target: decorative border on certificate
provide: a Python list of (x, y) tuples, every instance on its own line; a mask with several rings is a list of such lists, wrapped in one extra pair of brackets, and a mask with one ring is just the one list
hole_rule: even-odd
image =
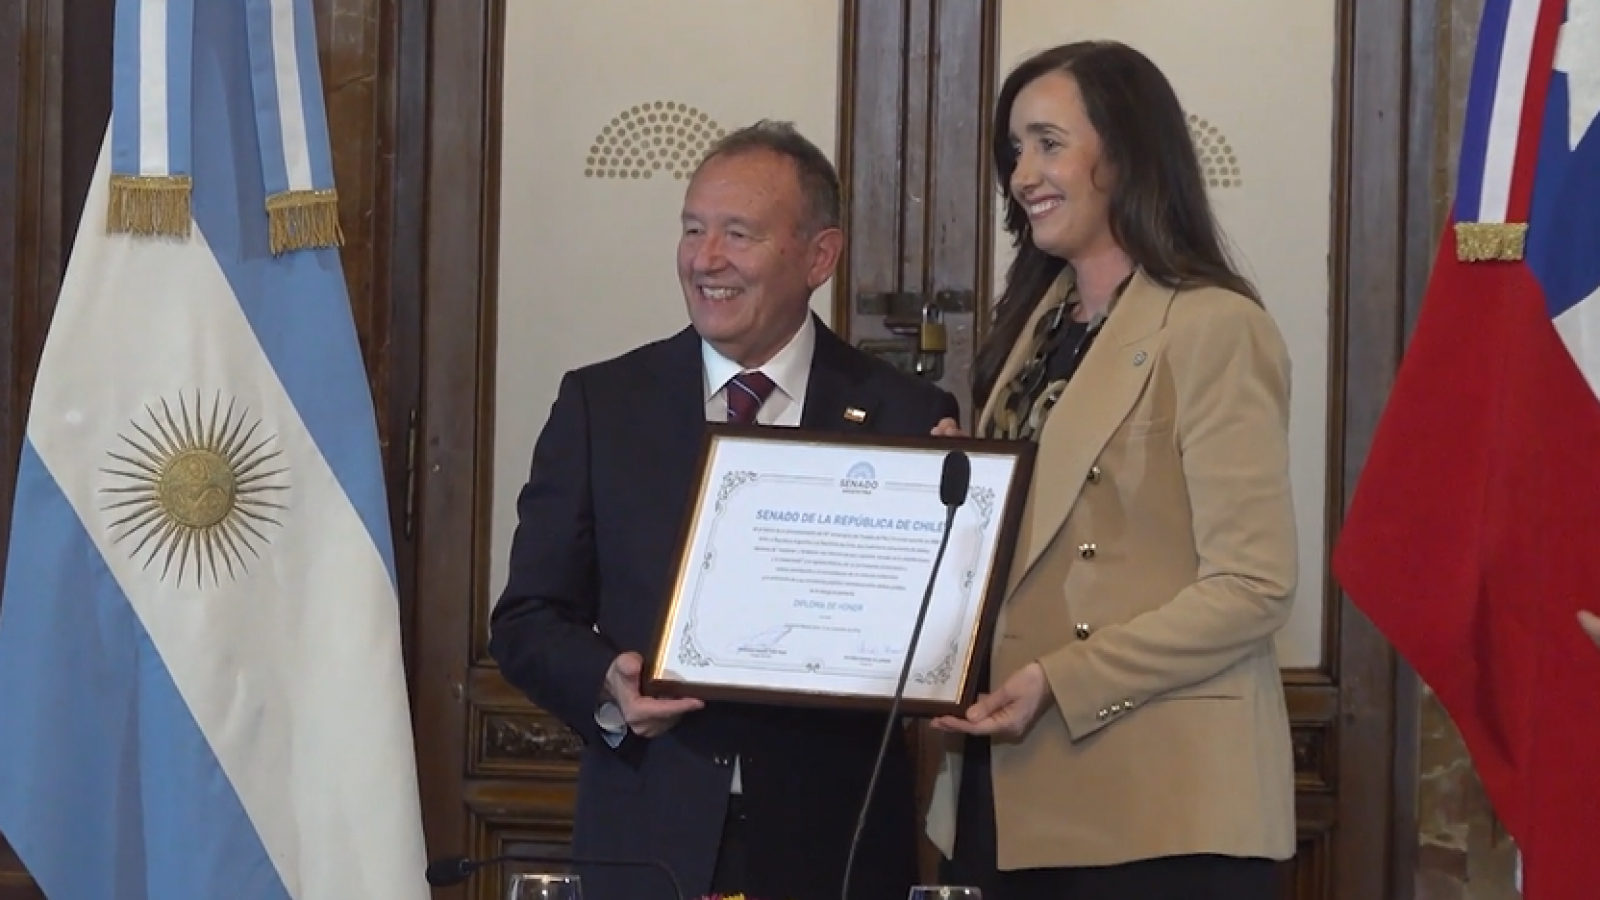
[[(696, 489), (680, 538), (674, 580), (644, 671), (644, 693), (778, 704), (888, 709), (895, 692), (924, 597), (929, 610), (916, 646), (900, 709), (907, 715), (937, 715), (961, 711), (976, 695), (974, 653), (986, 647), (1008, 573), (1035, 452), (1033, 443), (943, 438), (905, 438), (712, 425), (702, 446)], [(972, 478), (964, 503), (952, 510), (941, 503), (940, 482), (946, 456), (954, 450), (967, 454)], [(927, 585), (943, 540), (945, 551), (930, 593)]]

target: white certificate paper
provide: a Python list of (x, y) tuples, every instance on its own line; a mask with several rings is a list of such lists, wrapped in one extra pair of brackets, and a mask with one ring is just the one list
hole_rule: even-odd
[[(651, 680), (668, 686), (662, 693), (682, 693), (672, 683), (753, 693), (811, 694), (834, 698), (890, 698), (896, 687), (945, 524), (946, 510), (939, 496), (946, 447), (854, 445), (722, 435), (712, 439), (664, 627), (649, 673)], [(1002, 512), (1021, 473), (1015, 449), (986, 453), (963, 441), (972, 468), (968, 495), (957, 511), (905, 689), (906, 711), (960, 703), (996, 566), (1009, 564), (1010, 543), (1001, 546)]]

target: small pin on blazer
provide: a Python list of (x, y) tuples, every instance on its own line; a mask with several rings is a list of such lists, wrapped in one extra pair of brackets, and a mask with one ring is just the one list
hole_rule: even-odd
[(844, 412), (843, 417), (847, 420), (856, 423), (864, 422), (867, 413), (861, 409), (853, 407), (848, 407)]

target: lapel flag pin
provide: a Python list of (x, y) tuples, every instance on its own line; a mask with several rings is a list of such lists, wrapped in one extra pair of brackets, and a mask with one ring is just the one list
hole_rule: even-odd
[(861, 409), (853, 407), (847, 407), (844, 413), (844, 418), (849, 421), (856, 423), (864, 422), (866, 415), (865, 411)]

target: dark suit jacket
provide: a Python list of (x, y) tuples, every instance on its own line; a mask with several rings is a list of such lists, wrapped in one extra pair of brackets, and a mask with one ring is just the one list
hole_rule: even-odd
[[(764, 900), (834, 900), (838, 895), (849, 844), (884, 725), (882, 715), (715, 703), (682, 719), (667, 735), (649, 740), (630, 735), (616, 750), (606, 745), (593, 719), (608, 666), (622, 650), (647, 654), (670, 583), (676, 543), (706, 422), (700, 339), (691, 327), (671, 338), (566, 374), (534, 453), (529, 480), (520, 495), (508, 584), (493, 614), (490, 649), (507, 680), (586, 739), (579, 776), (574, 855), (659, 859), (674, 869), (690, 897), (709, 891), (728, 801), (733, 761), (738, 758), (747, 820), (749, 895)], [(954, 397), (851, 347), (819, 322), (801, 424), (806, 429), (925, 435), (941, 417), (958, 415)], [(898, 731), (882, 773), (852, 879), (852, 899), (903, 900), (916, 875), (915, 836), (918, 830), (910, 762)], [(670, 897), (665, 880), (651, 870), (582, 869), (587, 900)], [(850, 406), (867, 412), (861, 424), (843, 418)]]

